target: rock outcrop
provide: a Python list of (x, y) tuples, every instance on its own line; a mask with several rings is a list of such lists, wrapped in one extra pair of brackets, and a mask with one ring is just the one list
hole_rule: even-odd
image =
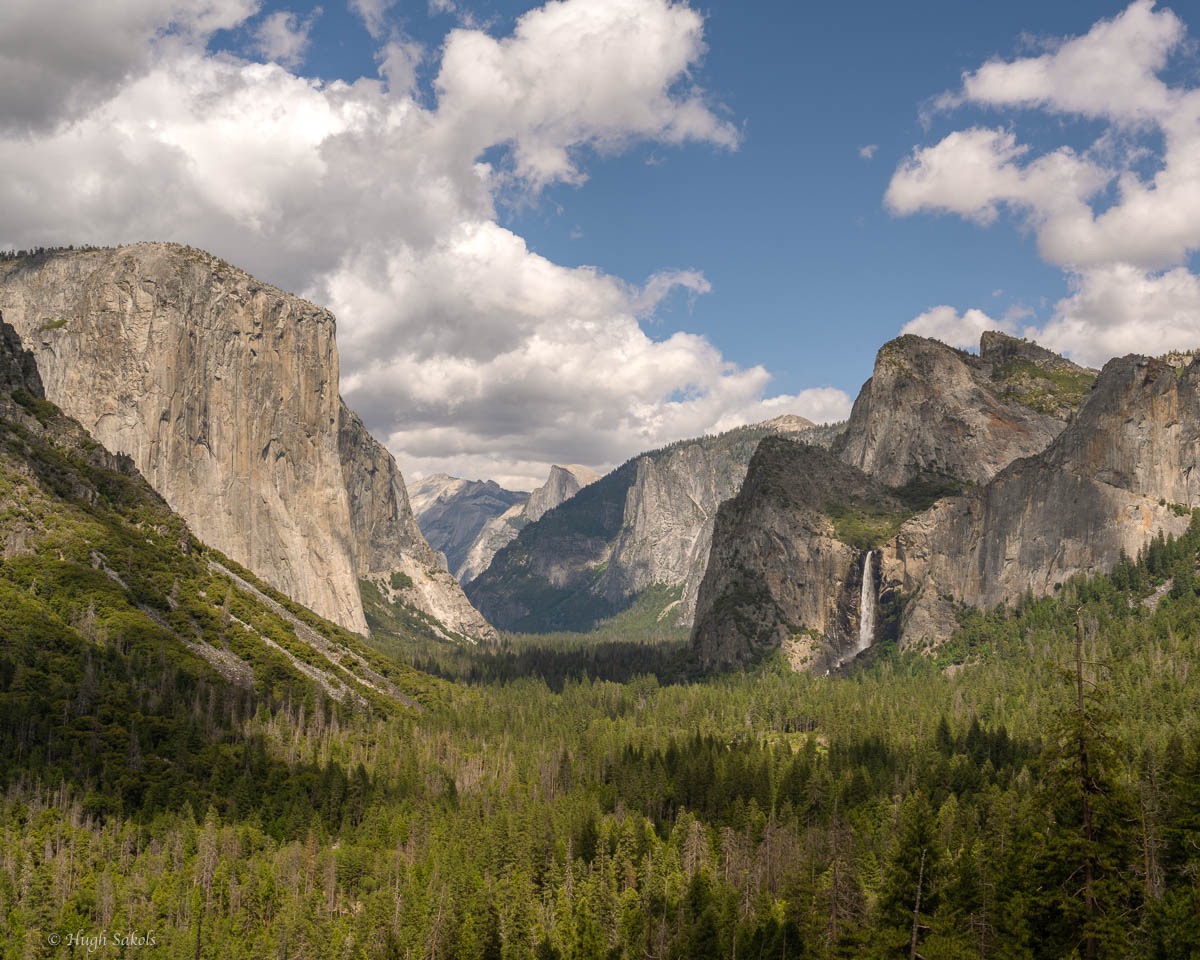
[(1200, 362), (1178, 365), (1142, 357), (1124, 357), (1107, 363), (1082, 411), (1041, 455), (1015, 462), (984, 487), (944, 501), (906, 524), (884, 554), (882, 577), (910, 597), (902, 629), (906, 644), (936, 644), (954, 630), (956, 605), (988, 607), (1017, 599), (1023, 594), (1046, 595), (1072, 576), (1107, 571), (1123, 552), (1133, 557), (1158, 532), (1177, 536), (1189, 526), (1191, 508), (1200, 507)]
[(814, 425), (798, 417), (785, 417), (771, 423), (736, 429), (721, 435), (680, 442), (635, 458), (590, 485), (522, 530), (481, 575), (466, 585), (468, 595), (490, 621), (503, 628), (523, 631), (584, 630), (629, 606), (640, 592), (655, 584), (679, 589), (680, 598), (671, 618), (689, 625), (707, 559), (717, 507), (738, 490), (758, 441), (776, 432), (804, 432)]
[(441, 567), (441, 558), (426, 541), (413, 514), (403, 479), (391, 454), (371, 436), (360, 419), (342, 403), (340, 408), (339, 447), (345, 484), (348, 493), (356, 575), (359, 580), (370, 579), (391, 602), (409, 605), (433, 618), (445, 629), (468, 639), (493, 639), (496, 633), (468, 601), (457, 581)]
[(986, 335), (979, 358), (936, 341), (907, 335), (887, 343), (879, 350), (872, 377), (863, 387), (855, 403), (846, 431), (834, 444), (835, 451), (844, 460), (886, 484), (899, 485), (918, 478), (941, 478), (983, 484), (1013, 460), (1040, 452), (1064, 428), (1072, 396), (1075, 402), (1095, 374), (1032, 344), (999, 334)]
[(469, 547), (463, 560), (455, 573), (461, 583), (468, 584), (487, 570), (496, 555), (515, 538), (521, 529), (528, 525), (528, 521), (524, 514), (524, 504), (514, 504), (503, 513), (487, 521)]
[(579, 465), (552, 465), (546, 481), (531, 492), (521, 512), (526, 521), (531, 523), (541, 519), (546, 513), (567, 501), (581, 489), (599, 479), (600, 475), (587, 466)]
[[(410, 569), (426, 564), (393, 458), (345, 410), (338, 393), (338, 359), (332, 314), (270, 286), (201, 251), (172, 244), (149, 243), (109, 250), (51, 252), (0, 264), (0, 310), (34, 355), (47, 395), (109, 450), (127, 454), (151, 484), (203, 539), (324, 617), (363, 634), (367, 629), (358, 586), (358, 577), (392, 567)], [(450, 582), (422, 594), (447, 599), (438, 609), (459, 609), (462, 616), (448, 627), (473, 636), (487, 629)]]
[[(746, 662), (768, 649), (782, 648), (793, 662), (818, 668), (840, 659), (853, 632), (866, 553), (872, 550), (876, 595), (888, 613), (884, 627), (905, 645), (934, 646), (952, 634), (962, 605), (985, 607), (1051, 592), (1073, 575), (1106, 571), (1123, 553), (1133, 556), (1157, 533), (1181, 534), (1200, 498), (1200, 363), (1188, 355), (1172, 361), (1130, 357), (1110, 362), (1098, 377), (1031, 343), (988, 333), (978, 359), (918, 338), (904, 337), (885, 346), (854, 411), (847, 434), (832, 447), (849, 466), (866, 465), (873, 491), (853, 475), (838, 477), (833, 463), (776, 444), (762, 445), (739, 497), (720, 512), (693, 635), (695, 651), (709, 665)], [(927, 482), (935, 477), (966, 482), (965, 490), (928, 505), (921, 498), (946, 492)]]
[(9, 401), (15, 392), (19, 397), (21, 391), (36, 399), (45, 399), (45, 392), (33, 356), (23, 346), (17, 331), (12, 326), (0, 319), (0, 391)]
[(708, 567), (700, 587), (692, 643), (702, 665), (711, 669), (747, 663), (772, 650), (781, 648), (794, 667), (824, 671), (847, 655), (860, 631), (859, 612), (865, 552), (841, 539), (832, 513), (851, 508), (873, 515), (899, 514), (904, 508), (881, 484), (820, 448), (779, 437), (766, 437), (757, 449), (740, 492), (720, 506)]

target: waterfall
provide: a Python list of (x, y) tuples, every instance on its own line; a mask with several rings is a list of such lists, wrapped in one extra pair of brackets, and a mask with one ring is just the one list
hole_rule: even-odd
[(865, 557), (862, 578), (862, 585), (860, 603), (860, 621), (858, 642), (852, 655), (856, 656), (871, 646), (875, 638), (876, 620), (876, 592), (872, 568), (872, 552), (868, 551)]

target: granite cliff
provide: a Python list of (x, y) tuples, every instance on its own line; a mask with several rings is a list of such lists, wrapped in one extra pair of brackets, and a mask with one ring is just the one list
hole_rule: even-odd
[(872, 376), (860, 391), (844, 434), (834, 442), (834, 451), (844, 460), (887, 484), (898, 485), (920, 477), (950, 478), (969, 483), (984, 483), (1012, 460), (1041, 451), (1063, 429), (1073, 407), (1077, 407), (1095, 374), (1038, 346), (1000, 334), (986, 334), (978, 357), (929, 339), (908, 335), (886, 343), (879, 351)]
[[(720, 511), (692, 639), (700, 661), (713, 666), (748, 661), (768, 649), (782, 648), (795, 665), (831, 666), (860, 649), (860, 642), (891, 634), (904, 645), (937, 645), (953, 631), (962, 605), (986, 607), (1052, 591), (1073, 574), (1106, 571), (1123, 552), (1132, 556), (1156, 533), (1180, 534), (1200, 501), (1200, 366), (1189, 357), (1161, 360), (1132, 357), (1111, 361), (1098, 377), (1038, 346), (999, 334), (986, 334), (977, 358), (921, 338), (903, 337), (884, 346), (843, 437), (833, 442), (840, 464), (776, 442), (764, 445), (752, 463), (741, 495)], [(859, 610), (874, 599), (885, 616), (860, 636)], [(837, 471), (861, 468), (877, 486), (869, 491), (858, 474)], [(861, 593), (869, 555), (873, 594)]]
[(883, 552), (882, 579), (907, 597), (901, 637), (906, 644), (936, 644), (953, 629), (957, 604), (987, 607), (1014, 600), (1026, 592), (1045, 596), (1071, 576), (1109, 570), (1122, 553), (1133, 556), (1158, 532), (1178, 536), (1189, 526), (1190, 510), (1200, 506), (1200, 362), (1179, 359), (1175, 362), (1131, 356), (1110, 361), (1102, 371), (1088, 400), (1073, 421), (1042, 454), (1014, 462), (986, 486), (946, 500), (904, 525)]
[(889, 517), (903, 513), (904, 505), (882, 484), (823, 449), (781, 437), (768, 437), (758, 445), (739, 493), (719, 506), (710, 559), (699, 590), (692, 644), (701, 662), (710, 669), (748, 663), (772, 650), (781, 649), (794, 667), (824, 670), (836, 662), (860, 631), (859, 607), (865, 564), (863, 550), (845, 541), (854, 537), (838, 524), (850, 510), (872, 517)]
[(696, 596), (707, 560), (717, 506), (737, 492), (758, 441), (774, 433), (801, 433), (814, 427), (808, 420), (789, 415), (770, 422), (675, 444), (638, 456), (590, 485), (521, 530), (509, 545), (498, 552), (488, 568), (465, 586), (469, 597), (490, 621), (501, 628), (526, 631), (585, 630), (628, 607), (641, 592), (654, 584), (675, 588), (677, 596), (669, 617), (690, 624)]
[(52, 252), (0, 263), (0, 311), (33, 354), (48, 396), (111, 451), (127, 454), (150, 483), (204, 540), (319, 614), (353, 631), (367, 632), (358, 580), (399, 572), (413, 581), (397, 597), (442, 620), (449, 631), (479, 637), (489, 630), (449, 577), (441, 575), (411, 516), (402, 480), (392, 458), (345, 408), (338, 393), (338, 359), (332, 314), (272, 287), (203, 252), (173, 244), (147, 243), (109, 250)]
[[(114, 758), (102, 748), (107, 731), (117, 730), (122, 750), (129, 739), (119, 721), (133, 719), (154, 727), (149, 746), (170, 728), (181, 696), (199, 679), (210, 693), (222, 688), (252, 711), (285, 692), (301, 703), (306, 695), (382, 710), (420, 708), (409, 692), (421, 694), (429, 680), (410, 668), (383, 660), (357, 637), (299, 607), (197, 541), (186, 524), (147, 483), (127, 456), (109, 452), (47, 398), (36, 366), (13, 327), (0, 320), (0, 559), (0, 655), (9, 666), (15, 661), (26, 686), (38, 690), (92, 676), (91, 686), (81, 685), (80, 712), (96, 703), (98, 716), (117, 720), (72, 725), (79, 742), (64, 762), (101, 781)], [(175, 752), (168, 761), (149, 750), (147, 760), (165, 773), (173, 789), (195, 766)], [(27, 697), (18, 708), (34, 732), (50, 701)], [(131, 683), (159, 689), (159, 696), (131, 698)]]

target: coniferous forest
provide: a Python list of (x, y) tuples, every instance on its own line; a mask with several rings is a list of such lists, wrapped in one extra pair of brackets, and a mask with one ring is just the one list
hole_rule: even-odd
[(1200, 514), (1180, 539), (1158, 538), (1105, 576), (1062, 584), (1054, 596), (984, 612), (963, 609), (957, 636), (933, 653), (902, 653), (884, 643), (839, 676), (798, 675), (777, 659), (740, 673), (696, 675), (681, 638), (639, 605), (591, 636), (507, 637), (491, 651), (377, 630), (378, 649), (299, 608), (197, 541), (122, 458), (110, 456), (47, 402), (16, 390), (4, 409), (0, 480), (9, 548), (0, 564), (0, 926), (0, 956), (18, 958), (145, 949), (161, 957), (599, 958), (817, 957), (1192, 958), (1200, 948), (1200, 579)]

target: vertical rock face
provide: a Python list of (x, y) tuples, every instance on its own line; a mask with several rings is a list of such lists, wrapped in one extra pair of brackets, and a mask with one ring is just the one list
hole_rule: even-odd
[(504, 628), (534, 632), (563, 629), (583, 630), (629, 606), (638, 593), (653, 585), (681, 588), (681, 599), (671, 616), (689, 624), (706, 564), (718, 505), (738, 491), (755, 448), (763, 437), (777, 433), (804, 432), (814, 427), (809, 421), (791, 415), (769, 423), (736, 429), (721, 435), (680, 442), (637, 457), (592, 484), (523, 529), (481, 575), (467, 585), (467, 593), (492, 622)]
[(570, 465), (566, 466), (552, 465), (546, 482), (531, 492), (521, 512), (527, 522), (534, 522), (575, 495), (579, 490), (599, 479), (600, 475), (586, 466), (578, 465)]
[(342, 403), (340, 410), (339, 449), (345, 486), (348, 494), (356, 578), (375, 580), (386, 594), (430, 615), (452, 631), (474, 639), (491, 639), (495, 632), (468, 602), (457, 581), (441, 567), (439, 556), (425, 540), (414, 517), (402, 477), (392, 455), (369, 434), (361, 420)]
[(1136, 356), (1115, 359), (1105, 366), (1088, 402), (1070, 428), (1047, 450), (1044, 459), (1050, 466), (1087, 475), (1102, 483), (1137, 494), (1152, 496), (1179, 504), (1200, 505), (1200, 361), (1189, 355), (1155, 360)]
[(668, 450), (661, 458), (639, 457), (634, 481), (626, 497), (623, 524), (599, 586), (614, 603), (656, 584), (683, 584), (683, 591), (676, 619), (689, 625), (694, 615), (696, 599), (709, 556), (716, 513), (721, 503), (736, 494), (745, 475), (748, 458), (729, 454), (736, 448), (687, 443)]
[(1012, 460), (1039, 452), (1062, 430), (1070, 410), (1069, 394), (1085, 387), (1094, 374), (1032, 344), (999, 334), (988, 334), (979, 358), (932, 340), (907, 335), (885, 344), (878, 353), (872, 378), (864, 386), (855, 403), (846, 432), (835, 443), (835, 450), (842, 459), (888, 484), (897, 486), (919, 477), (943, 477), (971, 483), (984, 483)]
[(462, 584), (468, 584), (483, 573), (489, 566), (496, 555), (515, 538), (521, 529), (529, 523), (524, 513), (525, 503), (511, 505), (506, 511), (486, 521), (473, 541), (468, 548), (462, 562), (454, 573)]
[(24, 391), (36, 398), (45, 399), (45, 392), (33, 357), (23, 346), (16, 330), (0, 317), (0, 391), (9, 396), (16, 391)]
[(885, 554), (883, 575), (912, 597), (904, 625), (905, 643), (936, 643), (953, 631), (955, 602), (984, 607), (1014, 600), (1027, 591), (1042, 596), (1073, 575), (1108, 571), (1123, 552), (1134, 556), (1158, 531), (1178, 536), (1191, 520), (1184, 508), (1200, 507), (1200, 362), (1174, 364), (1136, 356), (1112, 360), (1103, 370), (1086, 404), (1070, 425), (1042, 455), (1014, 463), (983, 488), (943, 502), (906, 524)]
[[(114, 250), (59, 252), (0, 264), (0, 310), (34, 355), (48, 396), (111, 451), (125, 453), (196, 534), (318, 613), (351, 629), (367, 632), (356, 576), (385, 563), (371, 551), (411, 540), (411, 530), (387, 530), (388, 495), (402, 514), (407, 502), (390, 456), (363, 432), (350, 445), (343, 444), (344, 409), (338, 394), (338, 360), (331, 314), (263, 283), (203, 252), (170, 244), (139, 244)], [(363, 479), (372, 472), (399, 486), (400, 496), (383, 492)]]
[(896, 512), (902, 509), (881, 484), (824, 450), (780, 437), (767, 437), (757, 448), (740, 492), (720, 508), (713, 537), (711, 558), (699, 590), (692, 644), (703, 666), (714, 669), (749, 662), (771, 650), (781, 648), (794, 667), (824, 671), (852, 650), (860, 633), (860, 602), (866, 553), (841, 539), (830, 513), (832, 496), (842, 505), (870, 513)]
[(276, 587), (344, 626), (366, 632), (351, 557), (348, 508), (337, 449), (338, 367), (332, 315), (260, 283), (206, 255), (166, 245), (142, 244), (120, 250), (73, 253), (5, 264), (0, 270), (0, 310), (35, 356), (48, 396), (111, 451), (129, 454), (140, 471), (201, 538), (272, 581)]

